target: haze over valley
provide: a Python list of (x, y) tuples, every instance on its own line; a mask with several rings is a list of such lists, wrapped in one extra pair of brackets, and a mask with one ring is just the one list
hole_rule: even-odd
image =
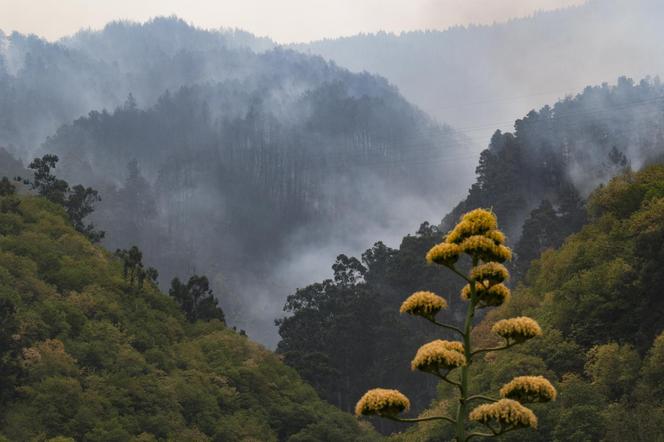
[[(641, 0), (636, 8), (613, 1), (599, 1), (499, 24), (417, 33), (364, 35), (291, 46), (291, 50), (241, 30), (205, 31), (175, 18), (155, 18), (147, 23), (115, 22), (98, 31), (83, 31), (50, 44), (36, 36), (1, 34), (1, 108), (0, 144), (26, 165), (32, 157), (54, 152), (60, 156), (59, 175), (98, 188), (104, 197), (93, 218), (108, 234), (104, 243), (112, 249), (138, 244), (162, 273), (162, 283), (181, 273), (201, 272), (210, 276), (231, 321), (271, 347), (276, 344), (276, 329), (269, 323), (280, 314), (286, 294), (330, 274), (330, 266), (338, 253), (357, 254), (379, 239), (394, 247), (423, 221), (440, 222), (473, 183), (476, 160), (495, 129), (510, 129), (512, 121), (532, 108), (582, 90), (585, 83), (615, 82), (618, 75), (656, 76), (661, 66), (651, 63), (660, 31), (652, 19), (660, 9), (656, 2)], [(579, 177), (580, 168), (568, 171), (583, 195), (607, 177)], [(636, 118), (646, 117), (656, 102), (626, 104)], [(586, 112), (611, 112), (611, 104), (600, 101)], [(601, 26), (611, 26), (613, 41), (598, 37)], [(640, 152), (625, 152), (636, 167), (644, 162)]]
[(484, 440), (551, 442), (639, 442), (664, 440), (664, 276), (664, 53), (662, 49), (664, 6), (659, 0), (354, 0), (211, 1), (207, 0), (83, 1), (0, 0), (0, 442), (195, 442), (419, 442)]

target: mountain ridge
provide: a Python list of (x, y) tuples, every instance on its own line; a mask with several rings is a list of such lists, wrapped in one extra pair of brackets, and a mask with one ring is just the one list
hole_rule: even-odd
[[(303, 52), (321, 55), (355, 72), (376, 72), (388, 78), (407, 98), (438, 119), (454, 126), (476, 140), (475, 145), (481, 146), (494, 129), (509, 130), (512, 121), (532, 109), (576, 91), (588, 84), (596, 84), (622, 75), (635, 78), (664, 74), (664, 65), (652, 59), (651, 54), (661, 53), (655, 42), (662, 38), (655, 18), (661, 14), (661, 3), (653, 0), (640, 0), (630, 3), (619, 0), (594, 0), (572, 8), (540, 13), (530, 17), (493, 25), (454, 28), (447, 31), (416, 32), (393, 35), (387, 33), (363, 35), (327, 40), (291, 46)], [(613, 32), (603, 36), (603, 31), (610, 28)]]

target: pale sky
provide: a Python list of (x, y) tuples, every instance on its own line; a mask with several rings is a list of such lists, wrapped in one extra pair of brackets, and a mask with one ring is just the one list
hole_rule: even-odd
[(188, 22), (204, 28), (228, 27), (245, 29), (260, 36), (268, 36), (281, 43), (302, 42), (329, 37), (335, 37), (382, 30), (395, 32), (422, 29), (444, 29), (452, 25), (488, 23), (531, 14), (538, 10), (549, 10), (581, 4), (586, 0), (0, 0), (0, 29), (7, 33), (14, 31), (36, 34), (51, 40), (72, 34), (81, 28), (101, 29), (108, 21), (119, 19), (143, 21), (155, 16), (175, 14)]

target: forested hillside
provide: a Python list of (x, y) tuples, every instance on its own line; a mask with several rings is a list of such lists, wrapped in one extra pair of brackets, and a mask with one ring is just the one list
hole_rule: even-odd
[[(587, 203), (589, 222), (580, 232), (569, 237), (559, 249), (547, 251), (534, 263), (524, 283), (515, 291), (509, 304), (489, 314), (476, 330), (474, 341), (481, 345), (496, 344), (489, 331), (492, 324), (503, 318), (525, 315), (535, 318), (544, 328), (543, 338), (536, 339), (507, 353), (488, 353), (483, 362), (475, 366), (475, 391), (494, 391), (514, 376), (536, 374), (555, 379), (560, 398), (553, 405), (535, 406), (539, 419), (538, 430), (527, 435), (504, 435), (504, 441), (656, 441), (664, 439), (664, 408), (662, 389), (664, 378), (664, 308), (660, 291), (664, 244), (664, 165), (649, 166), (638, 173), (629, 172), (618, 177), (592, 194)], [(428, 425), (413, 429), (396, 439), (406, 441), (446, 440), (451, 434), (444, 425)], [(443, 391), (441, 407), (447, 407)]]
[[(321, 59), (282, 49), (254, 52), (267, 44), (242, 33), (202, 31), (172, 17), (142, 24), (114, 23), (99, 32), (84, 32), (54, 44), (16, 34), (4, 38), (4, 74), (0, 74), (0, 116), (0, 141), (27, 163), (35, 151), (59, 155), (58, 175), (97, 188), (102, 198), (94, 219), (106, 233), (105, 244), (113, 249), (138, 244), (167, 280), (183, 271), (208, 273), (231, 321), (266, 343), (275, 344), (276, 333), (271, 323), (289, 291), (327, 273), (327, 262), (341, 250), (362, 250), (377, 231), (391, 239), (418, 225), (416, 220), (437, 216), (457, 199), (471, 179), (459, 180), (455, 171), (472, 168), (473, 156), (466, 151), (467, 141), (448, 127), (437, 123), (403, 99), (385, 79), (367, 74), (353, 74)], [(459, 190), (441, 194), (440, 188)]]
[(112, 109), (122, 104), (130, 92), (144, 106), (152, 105), (166, 90), (175, 90), (185, 85), (244, 78), (248, 74), (270, 65), (269, 56), (263, 57), (251, 50), (263, 51), (273, 47), (270, 42), (247, 33), (233, 30), (206, 31), (190, 26), (179, 18), (154, 18), (143, 24), (127, 22), (112, 22), (101, 31), (83, 31), (54, 43), (50, 43), (34, 35), (6, 34), (0, 30), (0, 145), (13, 145), (22, 151), (34, 152), (45, 137), (52, 134), (59, 126), (93, 110)]
[[(661, 83), (644, 81), (638, 84), (623, 78), (614, 86), (588, 87), (581, 94), (533, 112), (515, 123), (515, 133), (495, 133), (488, 149), (483, 152), (477, 170), (477, 180), (464, 200), (438, 225), (423, 224), (416, 234), (405, 237), (397, 250), (378, 243), (358, 259), (341, 255), (333, 266), (335, 278), (299, 290), (288, 299), (284, 309), (288, 316), (279, 322), (281, 339), (277, 350), (327, 399), (348, 411), (363, 392), (378, 385), (400, 388), (416, 405), (426, 405), (436, 392), (428, 378), (407, 375), (409, 368), (401, 356), (440, 335), (438, 330), (398, 314), (398, 307), (406, 295), (418, 290), (443, 290), (450, 304), (447, 314), (460, 321), (464, 305), (456, 295), (462, 286), (452, 276), (426, 265), (424, 255), (453, 225), (462, 213), (477, 207), (493, 208), (515, 251), (513, 285), (527, 270), (531, 261), (546, 249), (559, 246), (568, 235), (581, 229), (587, 218), (584, 201), (592, 187), (629, 168), (660, 161), (664, 152), (662, 89)], [(359, 328), (362, 339), (350, 337)], [(314, 333), (321, 325), (325, 324), (323, 332)]]
[[(106, 244), (113, 248), (136, 242), (168, 278), (182, 269), (202, 271), (224, 282), (232, 294), (224, 301), (233, 321), (266, 339), (273, 335), (269, 323), (288, 292), (312, 270), (320, 275), (321, 269), (289, 268), (302, 252), (302, 243), (318, 249), (321, 257), (333, 258), (324, 248), (359, 248), (373, 230), (404, 231), (413, 223), (404, 213), (427, 213), (449, 205), (449, 200), (436, 190), (456, 185), (451, 174), (441, 173), (439, 161), (422, 162), (421, 158), (439, 158), (447, 140), (454, 140), (453, 132), (436, 126), (393, 93), (386, 96), (356, 96), (342, 83), (324, 84), (276, 110), (259, 95), (247, 94), (233, 85), (191, 87), (162, 97), (155, 106), (143, 112), (129, 103), (112, 113), (94, 113), (62, 128), (44, 144), (44, 151), (58, 153), (62, 158), (62, 174), (98, 187), (104, 198), (95, 219), (108, 233)], [(230, 114), (246, 105), (246, 115), (222, 115), (227, 106)], [(301, 280), (294, 284), (290, 272)], [(229, 94), (237, 101), (227, 103)], [(334, 216), (343, 210), (343, 218)]]
[(355, 420), (321, 401), (313, 390), (269, 351), (216, 320), (189, 322), (174, 300), (158, 290), (151, 280), (138, 285), (122, 260), (92, 243), (73, 229), (63, 209), (41, 197), (16, 196), (5, 182), (0, 185), (0, 370), (0, 441), (48, 440), (53, 441), (247, 441), (251, 440), (272, 441), (373, 441), (374, 433), (359, 426)]
[[(621, 75), (637, 78), (664, 74), (664, 60), (659, 42), (663, 36), (660, 18), (664, 10), (660, 0), (591, 0), (577, 7), (535, 14), (529, 17), (483, 26), (459, 26), (444, 30), (419, 30), (394, 34), (382, 32), (330, 39), (291, 46), (306, 53), (318, 54), (356, 72), (366, 71), (383, 75), (399, 88), (406, 98), (437, 118), (463, 131), (482, 146), (493, 129), (505, 129), (526, 110), (575, 92), (587, 84), (598, 84)], [(443, 6), (432, 1), (424, 11), (435, 16)]]
[[(0, 29), (0, 442), (319, 442), (420, 442), (492, 438), (509, 442), (664, 442), (664, 136), (663, 1), (588, 0), (571, 7), (489, 25), (466, 25), (444, 30), (424, 30), (440, 11), (497, 18), (495, 7), (511, 11), (534, 10), (530, 0), (496, 6), (494, 0), (444, 5), (425, 0), (402, 5), (326, 5), (349, 15), (341, 26), (323, 11), (326, 32), (339, 36), (359, 25), (401, 26), (418, 17), (418, 30), (397, 35), (382, 32), (286, 46), (235, 28), (202, 29), (175, 16), (150, 18), (147, 22), (112, 21), (99, 30), (85, 29), (55, 41)], [(55, 35), (38, 22), (51, 10), (53, 27), (73, 32), (74, 10), (113, 21), (121, 1), (102, 6), (41, 5), (15, 0), (0, 21), (4, 26)], [(309, 32), (324, 8), (285, 1), (273, 10), (263, 5), (250, 13), (258, 29)], [(174, 2), (124, 5), (158, 12), (180, 3), (182, 17), (247, 3)], [(221, 13), (206, 24), (235, 19)], [(146, 17), (136, 9), (123, 17)]]
[[(614, 87), (606, 85), (585, 88), (582, 93), (529, 113), (515, 122), (513, 132), (507, 133), (495, 132), (487, 149), (481, 153), (477, 170), (477, 181), (470, 189), (467, 198), (457, 205), (443, 221), (443, 228), (448, 229), (462, 213), (476, 207), (494, 207), (515, 247), (518, 273), (523, 272), (531, 260), (537, 257), (542, 250), (559, 245), (565, 237), (583, 225), (584, 216), (580, 201), (596, 187), (618, 173), (631, 168), (637, 170), (645, 164), (662, 161), (664, 154), (664, 87), (658, 79), (636, 83), (622, 76)], [(529, 234), (520, 242), (522, 229), (529, 229)]]

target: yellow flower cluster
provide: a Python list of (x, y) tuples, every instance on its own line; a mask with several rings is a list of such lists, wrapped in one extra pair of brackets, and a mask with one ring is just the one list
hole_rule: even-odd
[(433, 342), (438, 342), (447, 349), (453, 351), (460, 352), (458, 353), (464, 354), (465, 352), (464, 346), (463, 342), (457, 341), (438, 340)]
[(413, 315), (421, 316), (432, 319), (439, 311), (447, 307), (447, 303), (445, 299), (429, 291), (418, 291), (409, 296), (402, 304), (400, 308), (400, 313), (407, 313)]
[(496, 246), (494, 241), (482, 235), (474, 235), (469, 237), (468, 237), (461, 242), (460, 247), (463, 252), (473, 255), (483, 255), (492, 253)]
[(460, 222), (445, 237), (443, 242), (436, 245), (428, 251), (426, 258), (427, 262), (450, 266), (456, 263), (461, 253), (466, 253), (487, 262), (495, 261), (503, 262), (512, 258), (511, 250), (504, 245), (505, 235), (497, 229), (497, 220), (493, 213), (484, 209), (476, 209), (462, 216)]
[(518, 402), (510, 399), (502, 399), (494, 403), (484, 404), (479, 406), (472, 410), (469, 416), (470, 420), (484, 424), (489, 424), (495, 421), (505, 428), (525, 428), (529, 427), (535, 429), (537, 428), (537, 418), (533, 412)]
[(439, 370), (450, 370), (465, 365), (466, 361), (464, 354), (463, 344), (459, 342), (453, 342), (442, 340), (435, 340), (420, 347), (411, 363), (412, 370), (419, 370), (427, 372), (436, 372)]
[(515, 378), (501, 388), (500, 393), (501, 397), (517, 400), (522, 403), (548, 402), (556, 399), (557, 394), (556, 390), (550, 382), (542, 376), (521, 376)]
[(478, 281), (489, 281), (490, 285), (506, 281), (509, 277), (509, 272), (505, 266), (496, 262), (490, 262), (474, 267), (471, 271), (470, 275), (471, 279)]
[(501, 320), (495, 323), (492, 328), (493, 332), (506, 339), (512, 339), (518, 342), (522, 342), (542, 334), (541, 328), (536, 321), (528, 317), (523, 316), (509, 319)]
[[(510, 301), (511, 294), (510, 289), (503, 284), (495, 284), (487, 288), (490, 283), (476, 283), (477, 296), (478, 302), (477, 307), (480, 308), (492, 306), (499, 306)], [(462, 299), (468, 301), (471, 297), (471, 292), (470, 285), (466, 284), (463, 288), (460, 295)]]
[(368, 391), (363, 395), (357, 403), (355, 409), (355, 414), (359, 416), (362, 415), (371, 415), (394, 416), (401, 412), (406, 411), (410, 408), (410, 402), (407, 397), (397, 390), (377, 388)]
[(476, 209), (463, 215), (459, 222), (451, 232), (449, 232), (445, 239), (447, 243), (459, 243), (469, 236), (477, 235), (481, 235), (491, 230), (497, 229), (497, 221), (495, 215), (491, 212), (484, 209)]
[(493, 252), (493, 260), (500, 262), (510, 261), (512, 258), (512, 251), (510, 248), (503, 245), (497, 245)]
[(483, 235), (492, 240), (497, 244), (495, 245), (501, 245), (505, 244), (506, 240), (506, 238), (504, 234), (499, 230), (495, 229), (493, 230), (488, 231)]
[(503, 262), (511, 259), (512, 255), (511, 251), (507, 246), (497, 244), (491, 239), (483, 235), (474, 235), (465, 239), (460, 245), (460, 247), (463, 252), (476, 257), (485, 262), (494, 261)]
[(434, 263), (444, 265), (452, 265), (458, 260), (461, 250), (458, 245), (449, 243), (440, 243), (431, 248), (426, 255), (426, 261), (429, 263)]

